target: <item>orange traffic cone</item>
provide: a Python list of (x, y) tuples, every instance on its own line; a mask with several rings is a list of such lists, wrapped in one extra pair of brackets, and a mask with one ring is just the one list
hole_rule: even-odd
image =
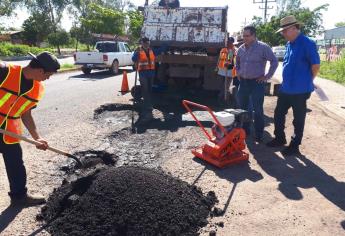
[(128, 80), (127, 76), (127, 72), (125, 71), (123, 71), (123, 76), (121, 88), (121, 91), (120, 91), (122, 94), (123, 95), (129, 92)]

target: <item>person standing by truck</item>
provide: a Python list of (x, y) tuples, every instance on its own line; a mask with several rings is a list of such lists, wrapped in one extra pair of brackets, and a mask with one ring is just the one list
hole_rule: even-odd
[[(254, 113), (255, 142), (262, 142), (262, 137), (264, 129), (264, 113), (263, 109), (265, 86), (265, 82), (272, 77), (278, 66), (278, 62), (270, 47), (266, 44), (257, 40), (256, 35), (256, 30), (254, 26), (246, 26), (243, 31), (244, 44), (240, 46), (237, 52), (236, 67), (240, 83), (238, 95), (240, 106), (243, 109), (248, 110), (249, 99), (251, 98), (253, 105)], [(251, 122), (247, 122), (242, 125), (248, 135), (249, 135)], [(267, 61), (271, 62), (270, 63), (269, 73), (265, 74), (265, 70)]]
[(221, 101), (225, 101), (226, 99), (227, 94), (226, 94), (229, 90), (230, 84), (231, 86), (232, 79), (235, 75), (235, 65), (234, 67), (236, 53), (236, 49), (234, 45), (234, 39), (233, 37), (229, 37), (227, 41), (227, 47), (222, 48), (220, 52), (218, 61), (217, 65), (217, 69), (219, 77), (221, 77), (223, 81), (219, 94), (219, 100)]
[(155, 55), (153, 51), (150, 47), (150, 41), (148, 37), (144, 37), (140, 39), (141, 46), (137, 48), (132, 57), (132, 61), (136, 63), (136, 67), (139, 74), (139, 78), (143, 99), (143, 104), (141, 112), (141, 122), (145, 122), (149, 121), (153, 119), (152, 110), (153, 111), (151, 94), (153, 81), (155, 76)]
[[(43, 94), (44, 88), (41, 82), (46, 80), (61, 67), (55, 56), (48, 52), (43, 52), (36, 56), (29, 54), (33, 57), (28, 66), (23, 67), (16, 65), (7, 65), (0, 62), (0, 120), (1, 128), (20, 135), (22, 131), (22, 122), (36, 141), (42, 143), (36, 147), (43, 150), (48, 149), (48, 144), (45, 140), (41, 138), (38, 132), (33, 118), (31, 112), (36, 106)], [(18, 139), (6, 135), (0, 134), (0, 151), (3, 157), (9, 182), (10, 188), (9, 197), (10, 195), (12, 205), (36, 205), (45, 203), (45, 199), (41, 196), (34, 196), (27, 193), (26, 183), (27, 179), (25, 165), (24, 167), (22, 149)]]

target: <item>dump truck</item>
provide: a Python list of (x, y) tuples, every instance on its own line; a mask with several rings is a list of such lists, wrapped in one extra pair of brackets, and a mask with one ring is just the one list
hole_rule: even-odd
[(152, 48), (168, 46), (168, 51), (156, 57), (156, 78), (153, 84), (165, 84), (169, 86), (176, 85), (181, 88), (186, 88), (210, 90), (219, 90), (221, 87), (221, 81), (216, 78), (216, 70), (219, 52), (226, 44), (228, 35), (227, 30), (227, 7), (187, 7), (169, 8), (149, 5), (142, 8), (144, 16), (144, 21), (141, 33), (141, 37), (147, 37), (150, 39)]

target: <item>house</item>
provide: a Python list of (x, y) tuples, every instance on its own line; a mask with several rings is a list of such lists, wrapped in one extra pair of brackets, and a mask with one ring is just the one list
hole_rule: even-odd
[(1, 31), (0, 34), (0, 42), (11, 42), (13, 44), (23, 44), (23, 39), (22, 32), (24, 31)]

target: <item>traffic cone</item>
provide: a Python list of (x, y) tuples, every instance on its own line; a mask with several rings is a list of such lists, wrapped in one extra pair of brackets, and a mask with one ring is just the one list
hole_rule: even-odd
[(123, 76), (121, 88), (121, 91), (120, 91), (122, 94), (123, 95), (129, 92), (128, 80), (127, 76), (127, 72), (125, 71), (123, 71)]

